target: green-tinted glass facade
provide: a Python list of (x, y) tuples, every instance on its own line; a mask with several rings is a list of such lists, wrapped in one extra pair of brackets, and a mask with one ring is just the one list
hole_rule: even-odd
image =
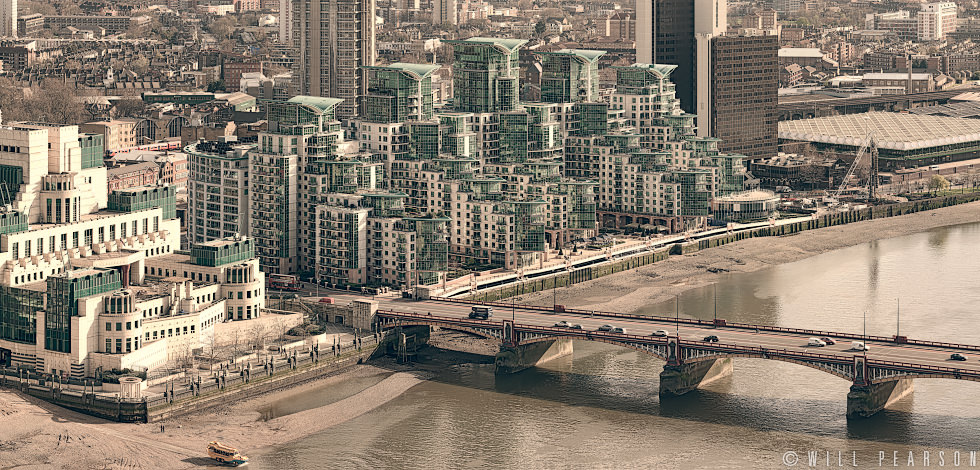
[(131, 212), (154, 208), (162, 208), (163, 219), (167, 220), (176, 218), (176, 186), (162, 186), (160, 187), (137, 188), (117, 190), (110, 193), (108, 199), (108, 209), (112, 211), (125, 212)]
[(433, 114), (433, 98), (431, 86), (431, 74), (439, 66), (396, 63), (388, 66), (377, 66), (365, 67), (369, 74), (368, 94), (364, 97), (366, 121), (378, 123), (392, 123), (430, 119)]
[(44, 309), (42, 292), (0, 285), (0, 339), (32, 344), (36, 344), (36, 326), (37, 312)]
[(541, 79), (541, 101), (553, 103), (572, 103), (598, 101), (599, 97), (598, 90), (599, 79), (598, 72), (598, 58), (603, 55), (605, 51), (574, 50), (565, 49), (555, 52), (541, 53), (542, 72)]
[(28, 230), (28, 216), (15, 211), (13, 212), (8, 212), (0, 213), (0, 234), (5, 234), (21, 232)]
[(0, 165), (0, 204), (4, 205), (9, 204), (16, 199), (23, 182), (23, 168), (19, 166), (7, 165)]
[(64, 275), (48, 277), (46, 283), (47, 289), (46, 293), (47, 299), (45, 314), (45, 349), (55, 351), (67, 353), (71, 353), (71, 318), (78, 315), (78, 299), (113, 291), (121, 288), (119, 272), (113, 269), (92, 268), (74, 271), (70, 271)]
[(105, 152), (104, 145), (104, 136), (101, 134), (94, 134), (80, 133), (78, 139), (81, 150), (81, 168), (86, 169), (104, 166), (104, 156)]
[(519, 49), (527, 42), (522, 40), (486, 38), (473, 38), (465, 40), (443, 41), (453, 45), (454, 51), (453, 76), (454, 97), (453, 108), (458, 111), (483, 113), (511, 111), (517, 109), (519, 97)]
[(202, 244), (191, 245), (190, 258), (191, 263), (196, 265), (214, 267), (243, 261), (254, 258), (254, 247), (252, 239), (244, 239), (240, 240), (218, 240)]

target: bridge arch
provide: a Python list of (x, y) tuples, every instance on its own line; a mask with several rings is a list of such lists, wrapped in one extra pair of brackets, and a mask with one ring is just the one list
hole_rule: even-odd
[(397, 327), (426, 326), (426, 327), (437, 326), (444, 329), (462, 332), (487, 339), (500, 340), (501, 336), (498, 334), (494, 334), (493, 329), (480, 329), (461, 326), (448, 324), (440, 324), (436, 322), (428, 321), (407, 321), (404, 320), (382, 325), (382, 329), (389, 329)]

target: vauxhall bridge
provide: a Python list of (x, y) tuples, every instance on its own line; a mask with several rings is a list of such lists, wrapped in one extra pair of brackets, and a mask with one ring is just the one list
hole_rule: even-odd
[[(870, 416), (912, 392), (912, 378), (937, 378), (980, 381), (980, 361), (950, 361), (952, 353), (980, 352), (980, 346), (924, 341), (898, 336), (890, 337), (733, 323), (720, 319), (708, 320), (632, 315), (551, 307), (517, 306), (506, 303), (475, 303), (449, 299), (407, 301), (383, 300), (370, 321), (374, 328), (397, 333), (391, 336), (403, 346), (407, 334), (424, 331), (426, 338), (430, 327), (449, 329), (499, 341), (502, 345), (495, 359), (497, 373), (516, 372), (571, 353), (573, 340), (596, 341), (630, 348), (656, 357), (666, 362), (660, 380), (660, 394), (664, 397), (683, 394), (732, 373), (732, 359), (742, 357), (783, 361), (816, 369), (853, 382), (847, 397), (847, 416), (852, 417)], [(496, 316), (486, 320), (468, 318), (473, 304), (496, 307)], [(835, 344), (822, 347), (812, 347), (808, 340), (813, 337), (834, 339)], [(622, 328), (621, 332), (596, 330), (606, 323)], [(867, 350), (852, 350), (854, 341), (867, 345)], [(564, 321), (582, 328), (554, 326)], [(667, 335), (655, 336), (651, 332), (664, 329)]]

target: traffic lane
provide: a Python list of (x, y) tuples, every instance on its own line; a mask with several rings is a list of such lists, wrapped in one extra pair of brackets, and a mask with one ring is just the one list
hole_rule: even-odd
[[(519, 322), (541, 326), (551, 326), (555, 323), (563, 320), (573, 324), (589, 325), (593, 329), (603, 324), (625, 327), (629, 334), (646, 335), (661, 329), (671, 332), (675, 331), (676, 327), (674, 322), (658, 320), (642, 320), (587, 316), (583, 315), (559, 313), (553, 314), (530, 310), (515, 309), (514, 316)], [(758, 333), (751, 330), (691, 326), (682, 324), (681, 331), (718, 335), (719, 337), (732, 335), (739, 338), (745, 338), (747, 334), (754, 338), (761, 335), (773, 338), (788, 338), (790, 341), (779, 341), (778, 344), (789, 347), (818, 349), (807, 345), (809, 336), (795, 335), (791, 333), (771, 332), (763, 330)], [(935, 347), (868, 341), (871, 355), (876, 355), (875, 351), (887, 348), (889, 351), (899, 349), (908, 352), (894, 353), (894, 357), (919, 357), (917, 353), (947, 355), (960, 350)], [(449, 308), (442, 302), (434, 302), (425, 306), (432, 308), (432, 313), (440, 312), (450, 316), (468, 317), (469, 310), (461, 311), (459, 305), (449, 304)], [(851, 339), (839, 338), (836, 346), (823, 347), (828, 350), (850, 350)], [(506, 319), (507, 309), (499, 308), (495, 312), (497, 318)]]
[[(721, 343), (775, 349), (782, 349), (821, 354), (854, 355), (862, 352), (851, 349), (850, 342), (842, 341), (835, 345), (820, 347), (812, 347), (807, 344), (809, 337), (744, 330), (716, 329), (683, 325), (679, 328), (681, 339), (697, 341), (708, 335), (718, 336)], [(572, 324), (581, 324), (584, 330), (596, 330), (600, 325), (608, 324), (625, 328), (627, 333), (631, 335), (645, 336), (652, 332), (651, 321), (627, 319), (613, 319), (602, 317), (584, 317), (576, 315), (558, 314), (542, 314), (538, 312), (517, 310), (513, 312), (516, 322), (532, 325), (549, 327), (560, 321), (566, 321)], [(889, 344), (868, 342), (872, 349), (867, 353), (868, 358), (897, 362), (906, 362), (974, 370), (980, 368), (980, 364), (967, 362), (948, 360), (949, 350), (910, 348)], [(456, 309), (437, 308), (434, 304), (438, 314), (450, 309), (449, 316), (468, 317), (468, 312), (464, 315)], [(677, 332), (676, 325), (672, 323), (656, 325), (661, 326), (672, 336)], [(495, 318), (506, 318), (506, 312), (498, 310)]]
[[(680, 329), (682, 338), (697, 340), (712, 334), (718, 336), (722, 343), (764, 347), (768, 349), (785, 349), (818, 353), (853, 355), (860, 352), (850, 348), (850, 340), (842, 340), (836, 345), (819, 348), (807, 346), (808, 337), (776, 332), (755, 332), (751, 330), (723, 329), (682, 325)], [(505, 319), (510, 312), (517, 322), (539, 326), (551, 326), (562, 319), (572, 324), (582, 324), (584, 329), (593, 330), (604, 324), (626, 328), (628, 334), (645, 336), (661, 328), (672, 334), (677, 330), (675, 324), (669, 321), (624, 319), (560, 313), (553, 314), (530, 310), (515, 309), (511, 312), (498, 307), (495, 318)], [(949, 356), (954, 350), (873, 342), (867, 342), (871, 349), (868, 353), (869, 358), (900, 362), (912, 362), (947, 367), (974, 369), (978, 367), (975, 361), (950, 361)], [(459, 305), (440, 302), (422, 302), (400, 303), (397, 310), (467, 318), (470, 310), (465, 310)]]

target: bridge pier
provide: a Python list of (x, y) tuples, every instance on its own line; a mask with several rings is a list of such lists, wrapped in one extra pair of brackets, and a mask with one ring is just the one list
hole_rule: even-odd
[(666, 364), (660, 376), (660, 396), (679, 396), (721, 378), (731, 375), (733, 368), (732, 358), (720, 358), (716, 359), (676, 365)]
[(507, 345), (502, 345), (495, 359), (495, 372), (501, 374), (515, 373), (560, 357), (571, 355), (573, 351), (572, 340), (568, 338), (557, 338), (559, 339), (536, 342), (524, 345), (511, 346)]
[(900, 378), (898, 379), (879, 383), (867, 384), (853, 384), (847, 396), (847, 418), (869, 417), (913, 392), (912, 378)]

